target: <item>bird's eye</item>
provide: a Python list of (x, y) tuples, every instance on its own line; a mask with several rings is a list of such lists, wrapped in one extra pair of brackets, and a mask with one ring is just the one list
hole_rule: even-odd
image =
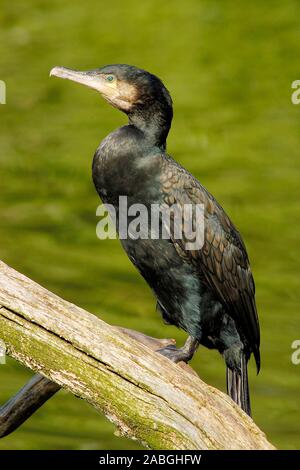
[(114, 76), (112, 75), (108, 75), (106, 78), (106, 79), (108, 82), (112, 82), (114, 80)]

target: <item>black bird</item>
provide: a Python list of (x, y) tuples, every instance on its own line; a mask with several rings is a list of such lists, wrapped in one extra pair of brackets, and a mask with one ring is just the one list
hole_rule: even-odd
[[(170, 239), (122, 239), (121, 242), (128, 256), (148, 283), (157, 298), (157, 306), (165, 322), (183, 328), (189, 335), (185, 345), (178, 349), (171, 347), (165, 348), (159, 351), (175, 362), (190, 360), (200, 343), (211, 349), (216, 349), (223, 355), (227, 368), (227, 392), (250, 416), (250, 405), (247, 366), (251, 353), (254, 354), (258, 373), (260, 366), (260, 332), (255, 300), (255, 287), (245, 246), (239, 232), (213, 196), (184, 168), (166, 153), (166, 141), (171, 125), (173, 114), (172, 102), (169, 92), (158, 77), (134, 66), (118, 64), (84, 72), (72, 70), (64, 67), (55, 67), (49, 74), (78, 82), (96, 90), (113, 106), (124, 112), (128, 117), (129, 123), (108, 135), (99, 146), (94, 156), (92, 172), (96, 189), (103, 202), (111, 204), (119, 211), (119, 196), (127, 196), (128, 204), (141, 203), (148, 207), (153, 203), (171, 207), (174, 203), (180, 206), (187, 203), (204, 205), (204, 244), (201, 249), (187, 250), (183, 239), (175, 238), (170, 230)], [(197, 226), (195, 210), (193, 224)]]

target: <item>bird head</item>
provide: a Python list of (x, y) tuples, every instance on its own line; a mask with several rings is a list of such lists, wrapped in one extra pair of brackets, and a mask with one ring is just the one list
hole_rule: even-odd
[(162, 107), (172, 108), (172, 102), (169, 93), (159, 78), (152, 74), (146, 71), (133, 66), (122, 64), (108, 65), (104, 67), (88, 71), (80, 71), (74, 70), (64, 67), (55, 67), (51, 70), (50, 75), (77, 82), (93, 89), (99, 92), (107, 102), (127, 114), (133, 113), (137, 110), (151, 106), (154, 102), (159, 102)]

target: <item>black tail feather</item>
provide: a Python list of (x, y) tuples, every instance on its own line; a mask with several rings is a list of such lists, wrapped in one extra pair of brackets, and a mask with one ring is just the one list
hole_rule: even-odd
[(227, 392), (230, 397), (250, 416), (251, 416), (250, 396), (249, 391), (248, 377), (247, 364), (247, 360), (244, 353), (242, 351), (240, 364), (241, 374), (237, 370), (233, 370), (227, 367), (226, 372)]

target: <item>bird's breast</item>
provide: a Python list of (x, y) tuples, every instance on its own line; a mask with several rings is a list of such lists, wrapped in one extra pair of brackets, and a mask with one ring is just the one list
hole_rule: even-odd
[(149, 203), (157, 199), (160, 193), (160, 156), (149, 149), (137, 131), (128, 128), (133, 126), (126, 126), (112, 133), (104, 139), (96, 151), (93, 161), (92, 173), (95, 186), (97, 191), (103, 202), (114, 204), (120, 196), (125, 196), (131, 198), (133, 202), (145, 203)]

